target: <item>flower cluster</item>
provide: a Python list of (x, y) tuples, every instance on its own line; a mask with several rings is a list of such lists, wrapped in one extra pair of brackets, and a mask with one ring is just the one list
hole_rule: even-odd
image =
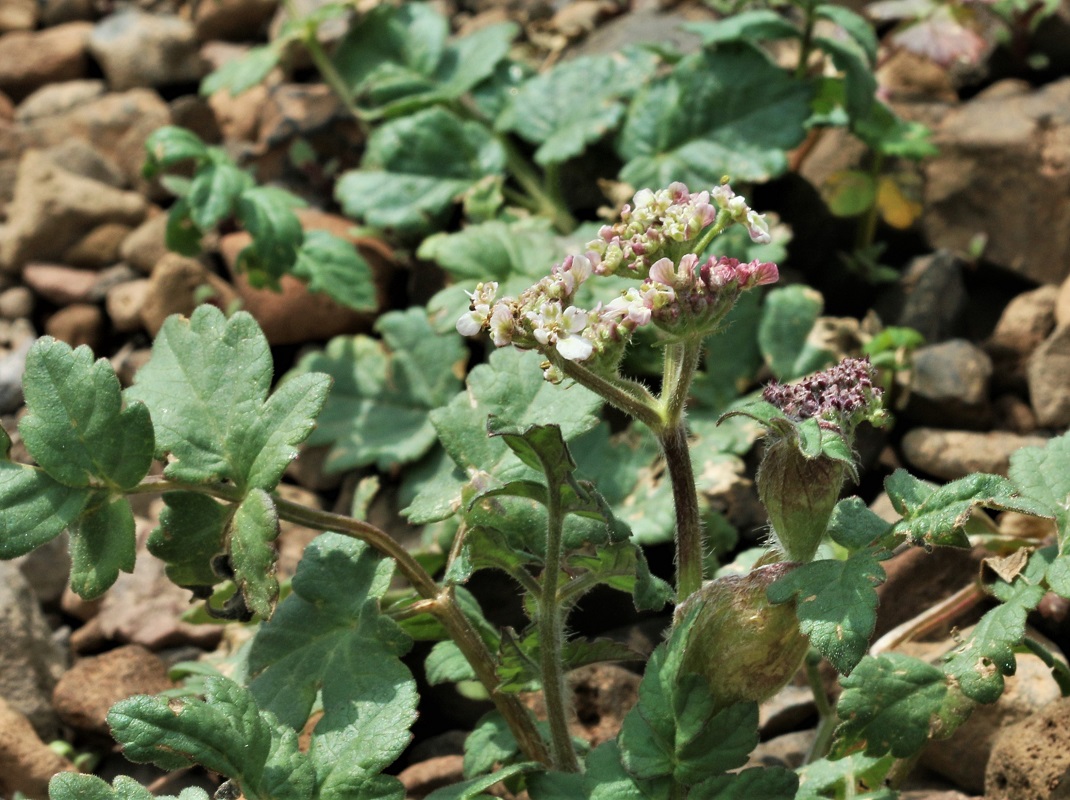
[(696, 240), (707, 227), (714, 223), (720, 210), (726, 214), (728, 220), (745, 224), (754, 242), (770, 242), (769, 229), (763, 217), (750, 209), (743, 198), (725, 184), (708, 191), (693, 194), (681, 183), (677, 182), (660, 191), (642, 190), (635, 195), (632, 203), (623, 206), (620, 223), (603, 226), (598, 237), (587, 245), (596, 272), (600, 274), (614, 274), (623, 269), (639, 276), (645, 276), (649, 268), (661, 257), (675, 255), (672, 245), (685, 245)]
[(850, 427), (863, 419), (870, 418), (878, 422), (882, 389), (876, 385), (876, 372), (869, 359), (848, 358), (830, 368), (790, 385), (772, 382), (763, 390), (763, 398), (789, 416), (799, 420), (814, 417), (837, 428)]
[[(497, 298), (498, 283), (480, 283), (469, 295), (471, 305), (455, 326), (462, 335), (471, 336), (488, 329), (495, 345), (531, 349), (572, 362), (587, 362), (587, 366), (598, 371), (615, 369), (632, 334), (641, 327), (651, 324), (674, 338), (705, 336), (716, 328), (744, 290), (777, 281), (777, 265), (756, 260), (745, 264), (733, 258), (710, 258), (700, 264), (698, 255), (662, 256), (648, 263), (644, 260), (664, 250), (663, 242), (688, 243), (713, 222), (718, 212), (710, 202), (710, 191), (692, 195), (682, 184), (675, 184), (663, 192), (639, 191), (632, 206), (626, 206), (624, 222), (612, 230), (633, 231), (627, 242), (616, 233), (599, 239), (607, 248), (593, 248), (585, 254), (569, 256), (546, 276), (516, 297)], [(629, 267), (642, 281), (611, 301), (587, 310), (573, 304), (578, 289), (595, 274), (610, 274), (609, 261), (619, 266), (628, 251)], [(717, 202), (731, 202), (735, 195), (726, 187), (717, 187)], [(546, 370), (548, 379), (559, 380), (561, 370), (551, 362)], [(729, 209), (729, 214), (753, 214), (743, 202)]]

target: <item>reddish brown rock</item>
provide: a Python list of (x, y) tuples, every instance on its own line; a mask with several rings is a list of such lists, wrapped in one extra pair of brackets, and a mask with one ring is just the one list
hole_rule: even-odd
[(186, 258), (170, 252), (163, 257), (154, 269), (142, 303), (140, 315), (142, 324), (154, 337), (167, 317), (176, 313), (188, 316), (203, 298), (204, 294), (215, 299), (216, 304), (224, 308), (236, 298), (234, 289), (197, 260)]
[(62, 308), (50, 317), (45, 324), (45, 332), (75, 348), (85, 344), (95, 351), (99, 349), (103, 334), (104, 324), (104, 314), (96, 304), (76, 303)]
[(24, 267), (22, 275), (24, 284), (31, 289), (40, 297), (51, 303), (62, 306), (85, 301), (89, 296), (98, 278), (97, 274), (90, 271), (50, 263), (30, 263)]
[(120, 246), (133, 229), (131, 226), (118, 223), (106, 223), (95, 228), (71, 246), (61, 257), (62, 263), (89, 269), (100, 269), (113, 265), (119, 261)]
[(60, 772), (76, 772), (74, 765), (59, 755), (40, 739), (27, 718), (0, 697), (0, 796), (11, 797), (20, 792), (33, 800), (45, 800), (48, 796), (48, 783), (51, 777)]
[(197, 4), (194, 16), (194, 21), (197, 38), (201, 41), (232, 39), (243, 41), (251, 40), (257, 32), (265, 28), (279, 6), (278, 0), (214, 0), (213, 2)]
[(157, 694), (173, 687), (164, 664), (156, 655), (144, 647), (135, 644), (121, 647), (102, 654), (81, 659), (68, 670), (57, 684), (53, 694), (53, 701), (56, 711), (64, 722), (79, 731), (106, 736), (110, 734), (105, 717), (112, 705), (121, 700), (139, 694)]
[(408, 767), (398, 774), (398, 778), (405, 787), (406, 797), (418, 800), (424, 798), (436, 789), (456, 784), (464, 780), (463, 767), (464, 756), (460, 755), (445, 755), (428, 759)]
[(40, 31), (15, 31), (0, 36), (0, 89), (17, 102), (43, 85), (85, 77), (88, 66), (86, 50), (92, 26), (84, 22), (73, 22)]
[(985, 433), (968, 431), (953, 431), (930, 428), (914, 428), (905, 435), (901, 444), (904, 457), (913, 467), (932, 476), (951, 481), (973, 472), (993, 473), (1006, 476), (1011, 455), (1023, 447), (1042, 447), (1048, 442), (1044, 436), (1024, 436), (1004, 431), (993, 431)]

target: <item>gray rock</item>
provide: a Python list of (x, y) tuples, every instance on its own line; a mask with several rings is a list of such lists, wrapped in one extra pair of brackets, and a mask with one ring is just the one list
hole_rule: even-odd
[(10, 216), (0, 243), (0, 268), (13, 273), (28, 261), (55, 259), (94, 227), (109, 222), (136, 225), (144, 218), (147, 206), (145, 199), (139, 194), (119, 190), (107, 185), (61, 169), (45, 154), (38, 151), (29, 151), (21, 158)]
[(205, 75), (205, 66), (200, 58), (193, 24), (179, 17), (165, 14), (151, 14), (129, 9), (112, 14), (96, 24), (89, 39), (89, 50), (100, 64), (111, 88), (118, 91), (139, 87), (158, 87), (196, 81)]
[(988, 397), (989, 383), (993, 369), (991, 360), (987, 354), (967, 340), (955, 339), (921, 348), (915, 352), (911, 395), (906, 414), (923, 424), (963, 427), (978, 427), (986, 423), (991, 413)]
[(54, 607), (63, 595), (68, 584), (71, 561), (68, 548), (69, 538), (65, 532), (27, 554), (14, 559), (12, 563), (17, 565), (39, 601), (43, 604)]
[(31, 323), (25, 319), (18, 319), (13, 321), (0, 321), (0, 414), (7, 414), (16, 412), (23, 404), (22, 381), (27, 355), (37, 336)]
[(913, 467), (935, 477), (951, 481), (973, 472), (980, 472), (1007, 475), (1010, 456), (1024, 446), (1042, 447), (1049, 441), (1043, 436), (1022, 436), (1004, 431), (982, 432), (942, 430), (922, 427), (910, 430), (903, 439), (901, 445), (904, 457)]
[(933, 246), (966, 252), (979, 230), (988, 235), (984, 258), (1038, 283), (1058, 283), (1070, 273), (1070, 77), (1033, 89), (1022, 83), (999, 83), (959, 106), (950, 110), (936, 129), (934, 139), (941, 152), (927, 162), (923, 222), (926, 237)]
[(126, 237), (120, 247), (119, 255), (123, 261), (143, 274), (150, 274), (156, 265), (169, 251), (166, 244), (167, 213), (156, 213), (150, 215), (146, 220)]
[(1070, 325), (1059, 327), (1035, 349), (1026, 367), (1031, 403), (1039, 424), (1048, 427), (1064, 427), (1070, 424)]
[(68, 112), (77, 107), (103, 96), (107, 90), (105, 83), (100, 80), (83, 79), (52, 83), (42, 87), (25, 98), (16, 108), (15, 117), (18, 123), (27, 124), (35, 120)]
[(0, 562), (0, 639), (3, 643), (0, 653), (0, 695), (13, 707), (25, 715), (43, 738), (52, 738), (57, 732), (57, 720), (51, 706), (51, 692), (67, 665), (66, 651), (52, 638), (52, 634), (41, 612), (36, 597), (17, 566), (8, 562)]
[(894, 317), (897, 325), (912, 328), (920, 332), (929, 343), (939, 343), (955, 335), (960, 326), (961, 319), (967, 304), (967, 296), (962, 274), (963, 262), (949, 251), (943, 250), (930, 255), (915, 259), (908, 267), (901, 282), (900, 308)]

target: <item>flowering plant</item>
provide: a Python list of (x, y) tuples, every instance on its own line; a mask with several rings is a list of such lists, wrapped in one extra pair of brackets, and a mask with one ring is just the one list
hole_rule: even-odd
[[(470, 336), (486, 331), (502, 349), (470, 374), (468, 389), (431, 414), (437, 434), (468, 480), (452, 484), (454, 469), (427, 482), (421, 493), (436, 497), (445, 483), (460, 497), (424, 514), (458, 519), (448, 553), (434, 571), (379, 528), (360, 519), (303, 507), (276, 492), (283, 471), (322, 414), (330, 382), (324, 374), (300, 369), (271, 391), (268, 344), (250, 316), (202, 306), (188, 319), (168, 319), (134, 385), (123, 392), (108, 362), (44, 337), (28, 354), (21, 436), (36, 465), (0, 461), (0, 557), (18, 556), (70, 530), (74, 591), (96, 598), (133, 564), (137, 548), (128, 496), (162, 492), (166, 507), (147, 544), (175, 582), (193, 590), (216, 616), (258, 621), (257, 631), (228, 672), (199, 677), (168, 697), (133, 697), (114, 706), (108, 720), (128, 759), (174, 769), (198, 763), (224, 776), (248, 798), (295, 800), (403, 799), (403, 785), (386, 771), (407, 745), (419, 697), (406, 655), (414, 639), (435, 640), (423, 667), (429, 683), (477, 681), (495, 706), (467, 738), (464, 782), (432, 792), (433, 800), (476, 798), (499, 782), (527, 792), (531, 800), (760, 797), (778, 800), (843, 797), (903, 779), (927, 738), (951, 733), (977, 704), (997, 699), (1019, 644), (1044, 652), (1025, 636), (1025, 615), (1048, 589), (1070, 595), (1068, 561), (1059, 546), (1038, 549), (986, 587), (1000, 602), (940, 666), (870, 648), (882, 562), (903, 546), (965, 546), (969, 516), (981, 507), (1055, 517), (1065, 540), (1070, 436), (1015, 458), (1011, 479), (977, 474), (936, 489), (898, 470), (885, 485), (901, 519), (891, 524), (840, 492), (857, 468), (853, 440), (860, 425), (885, 421), (875, 368), (854, 358), (791, 385), (775, 383), (724, 416), (757, 419), (768, 431), (757, 483), (771, 521), (767, 546), (753, 562), (709, 579), (685, 410), (703, 346), (745, 294), (778, 278), (774, 264), (706, 255), (710, 244), (733, 223), (745, 225), (754, 240), (768, 236), (764, 220), (725, 185), (697, 194), (676, 183), (663, 191), (639, 193), (618, 222), (516, 297), (500, 297), (490, 281), (477, 287), (456, 327)], [(571, 736), (567, 673), (576, 666), (636, 656), (620, 644), (568, 635), (568, 614), (597, 585), (628, 593), (640, 610), (675, 606), (667, 639), (650, 655), (634, 706), (617, 737), (586, 752)], [(673, 587), (653, 574), (630, 528), (595, 484), (581, 477), (576, 434), (588, 429), (597, 396), (649, 427), (672, 482), (677, 572)], [(743, 767), (758, 741), (758, 705), (803, 666), (823, 717), (810, 763), (798, 772), (782, 767)], [(463, 584), (479, 569), (500, 569), (520, 586), (531, 625), (520, 631), (496, 629)], [(306, 549), (288, 597), (280, 601), (273, 545), (281, 519), (325, 531)], [(69, 773), (52, 780), (51, 796), (147, 799), (150, 792), (124, 777), (112, 784)], [(623, 356), (642, 328), (656, 332), (664, 367), (656, 391), (625, 373)], [(610, 276), (627, 276), (631, 285), (587, 309), (575, 304), (580, 287)], [(808, 651), (824, 657), (843, 676), (843, 691), (833, 711)], [(420, 365), (447, 354), (424, 335), (397, 374), (416, 381)], [(543, 693), (547, 724), (537, 723), (519, 694), (538, 689)], [(408, 587), (388, 593), (395, 571)], [(149, 475), (154, 458), (164, 461), (163, 475)], [(182, 800), (206, 800), (200, 790), (186, 790)], [(401, 331), (385, 329), (402, 351)]]

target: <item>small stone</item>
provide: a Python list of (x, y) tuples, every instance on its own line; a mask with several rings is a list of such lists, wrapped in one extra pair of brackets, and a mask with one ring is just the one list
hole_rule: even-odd
[(1027, 367), (1027, 375), (1031, 404), (1040, 425), (1046, 427), (1064, 427), (1070, 424), (1070, 394), (1067, 377), (1070, 373), (1070, 324), (1056, 329), (1054, 333), (1037, 347), (1030, 358)]
[(142, 276), (137, 271), (125, 264), (119, 263), (97, 272), (97, 279), (88, 296), (88, 302), (104, 303), (109, 292), (117, 286), (137, 280), (142, 280)]
[(0, 5), (0, 33), (11, 31), (31, 31), (36, 27), (38, 16), (38, 4), (33, 0), (5, 0)]
[(222, 142), (222, 133), (214, 112), (207, 99), (197, 95), (183, 95), (174, 99), (170, 104), (173, 124), (190, 131), (207, 144), (218, 144)]
[(150, 212), (148, 218), (128, 235), (121, 244), (119, 253), (121, 260), (146, 275), (150, 275), (155, 266), (169, 251), (166, 244), (166, 231), (168, 216), (165, 212)]
[(113, 265), (119, 260), (119, 251), (121, 243), (132, 232), (132, 227), (119, 223), (106, 223), (95, 228), (70, 247), (60, 259), (63, 263), (88, 269), (99, 269)]
[(816, 730), (812, 729), (783, 734), (767, 741), (760, 743), (751, 753), (745, 767), (767, 767), (774, 766), (791, 769), (796, 769), (804, 763), (807, 755), (816, 737)]
[(425, 797), (436, 789), (456, 784), (464, 780), (463, 764), (464, 760), (463, 755), (445, 755), (436, 757), (411, 765), (400, 772), (398, 778), (405, 788), (406, 797)]
[(1035, 432), (1038, 426), (1036, 417), (1030, 406), (1019, 397), (1013, 394), (1007, 394), (997, 397), (993, 404), (993, 408), (995, 415), (995, 428), (1001, 430), (1008, 430), (1020, 434), (1029, 434)]
[(197, 4), (194, 16), (194, 21), (197, 38), (201, 41), (233, 39), (247, 41), (256, 37), (257, 33), (265, 29), (279, 5), (278, 0), (215, 0), (214, 2)]
[(208, 102), (215, 115), (217, 123), (226, 141), (255, 141), (260, 126), (262, 110), (268, 96), (268, 87), (261, 83), (235, 96), (231, 95), (229, 91), (223, 90), (217, 91), (209, 97)]
[(99, 349), (102, 340), (104, 324), (104, 316), (98, 305), (75, 303), (59, 310), (45, 322), (45, 332), (73, 347), (87, 345), (95, 351)]
[(101, 66), (111, 88), (116, 92), (137, 87), (159, 87), (198, 81), (205, 73), (205, 66), (200, 57), (193, 24), (179, 17), (166, 14), (151, 14), (127, 8), (104, 18), (94, 27), (89, 40), (89, 49)]
[(964, 263), (950, 251), (943, 250), (915, 259), (908, 267), (904, 275), (901, 288), (904, 294), (900, 311), (896, 317), (896, 325), (916, 329), (930, 344), (943, 342), (955, 334), (967, 305), (966, 289), (962, 275)]
[(37, 263), (29, 263), (23, 269), (23, 282), (39, 296), (56, 305), (63, 306), (86, 301), (98, 278), (97, 274), (93, 272), (55, 264)]
[(163, 257), (153, 270), (148, 290), (142, 304), (141, 315), (142, 324), (151, 335), (156, 335), (167, 317), (173, 314), (189, 315), (202, 299), (199, 295), (207, 289), (220, 307), (227, 307), (236, 297), (234, 289), (196, 260), (169, 253)]
[[(40, 88), (24, 99), (16, 108), (16, 120), (24, 125), (35, 120), (65, 113), (79, 106), (101, 97), (107, 92), (106, 84), (100, 80), (82, 79), (49, 84)], [(82, 141), (79, 139), (67, 141)]]
[(1003, 431), (982, 432), (942, 430), (922, 427), (912, 429), (904, 436), (901, 444), (904, 457), (913, 467), (930, 475), (950, 481), (974, 472), (1007, 475), (1011, 455), (1023, 447), (1043, 447), (1047, 442), (1046, 438), (1039, 436), (1023, 436)]
[(27, 356), (36, 338), (36, 332), (32, 324), (24, 317), (12, 321), (0, 320), (0, 378), (0, 413), (13, 413), (23, 406), (22, 380)]
[(56, 711), (64, 722), (79, 731), (102, 736), (110, 735), (106, 717), (109, 710), (116, 702), (138, 694), (154, 695), (173, 688), (165, 666), (159, 657), (144, 647), (136, 644), (120, 647), (97, 656), (80, 659), (60, 679), (53, 694), (53, 701)]
[(51, 27), (67, 22), (82, 20), (91, 21), (95, 16), (95, 11), (93, 5), (93, 0), (42, 0), (37, 0), (41, 8), (40, 16), (43, 27)]
[(147, 278), (122, 283), (111, 288), (108, 292), (106, 298), (106, 311), (114, 329), (121, 333), (129, 333), (142, 329), (142, 309), (149, 294), (151, 282)]
[(80, 139), (72, 139), (66, 142), (58, 144), (43, 151), (54, 164), (65, 171), (100, 182), (117, 189), (125, 188), (125, 180), (121, 171), (115, 164), (95, 150), (91, 145)]
[(1057, 294), (1055, 308), (1054, 312), (1056, 327), (1062, 327), (1070, 325), (1070, 276), (1061, 285)]
[(34, 309), (34, 299), (32, 291), (24, 286), (17, 286), (0, 292), (0, 318), (10, 320), (30, 317)]
[(69, 553), (67, 532), (63, 533), (28, 553), (11, 561), (18, 566), (40, 603), (52, 608), (57, 604), (67, 588), (71, 563)]
[(985, 800), (1058, 800), (1066, 797), (1070, 786), (1070, 728), (1065, 724), (1070, 715), (1070, 698), (1057, 698), (1040, 710), (1014, 725), (1007, 726), (997, 733), (985, 774)]
[(983, 347), (993, 361), (995, 379), (999, 385), (1018, 388), (1025, 385), (1025, 363), (1039, 344), (1051, 333), (1055, 326), (1055, 308), (1059, 290), (1056, 286), (1048, 285), (1016, 296), (1005, 308), (993, 332)]
[(295, 137), (309, 135), (323, 130), (335, 120), (347, 118), (347, 113), (336, 94), (325, 84), (304, 84), (288, 83), (272, 87), (262, 110), (259, 140), (267, 148), (289, 141)]
[(49, 797), (48, 784), (52, 776), (61, 772), (78, 772), (73, 764), (50, 748), (40, 737), (25, 715), (12, 706), (7, 700), (0, 696), (0, 796), (13, 797), (19, 792), (32, 800), (45, 800)]
[(16, 31), (0, 36), (0, 89), (17, 102), (44, 85), (86, 77), (87, 67), (86, 48), (93, 26), (84, 22), (73, 22), (40, 31)]
[(132, 225), (140, 223), (145, 215), (146, 201), (138, 193), (123, 191), (61, 169), (52, 162), (45, 153), (31, 150), (22, 156), (10, 215), (0, 245), (0, 266), (9, 271), (15, 271), (28, 261), (59, 258), (67, 249), (95, 227), (110, 222)]
[(914, 353), (913, 382), (907, 414), (923, 424), (940, 425), (966, 425), (979, 427), (987, 421), (991, 412), (988, 401), (989, 382), (993, 369), (991, 360), (987, 354), (967, 340), (955, 339), (921, 348)]

